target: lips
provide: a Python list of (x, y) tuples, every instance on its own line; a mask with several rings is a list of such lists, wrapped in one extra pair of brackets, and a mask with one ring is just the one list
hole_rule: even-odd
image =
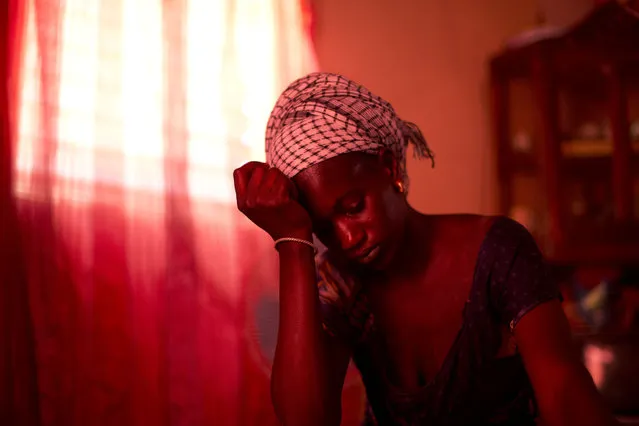
[(352, 257), (352, 260), (363, 264), (369, 263), (375, 259), (379, 253), (380, 247), (379, 245), (374, 245), (359, 251), (356, 255)]

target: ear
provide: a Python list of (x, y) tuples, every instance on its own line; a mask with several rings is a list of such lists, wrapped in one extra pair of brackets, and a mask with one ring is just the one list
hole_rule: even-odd
[(391, 181), (394, 182), (401, 180), (401, 174), (399, 166), (399, 162), (391, 150), (385, 148), (381, 149), (378, 155), (378, 159), (383, 169), (388, 175)]

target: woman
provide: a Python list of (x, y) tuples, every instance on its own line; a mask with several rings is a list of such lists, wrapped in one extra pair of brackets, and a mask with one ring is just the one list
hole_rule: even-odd
[[(528, 231), (508, 218), (467, 215), (423, 215), (407, 203), (406, 147), (411, 142), (418, 157), (434, 158), (417, 126), (400, 120), (389, 103), (339, 74), (313, 73), (291, 84), (281, 95), (269, 119), (266, 137), (267, 164), (250, 162), (234, 172), (238, 209), (273, 238), (280, 258), (280, 324), (272, 377), (272, 399), (278, 416), (285, 425), (338, 425), (341, 417), (341, 388), (351, 357), (362, 375), (368, 398), (367, 423), (385, 425), (534, 425), (539, 413), (547, 426), (615, 424), (570, 342), (570, 330), (560, 304), (560, 292), (548, 276), (541, 255)], [(314, 236), (327, 248), (315, 258)]]

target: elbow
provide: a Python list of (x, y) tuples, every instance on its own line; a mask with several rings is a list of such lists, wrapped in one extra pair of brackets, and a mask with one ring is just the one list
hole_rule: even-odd
[(328, 398), (321, 396), (327, 394), (316, 387), (309, 384), (302, 386), (297, 385), (294, 383), (287, 383), (281, 376), (276, 375), (274, 370), (271, 382), (271, 394), (273, 406), (276, 414), (281, 423), (286, 426), (339, 426), (341, 422), (341, 402), (340, 398)]
[(587, 426), (609, 426), (618, 424), (594, 385), (590, 376), (585, 368), (572, 365), (567, 368), (555, 371), (553, 375), (552, 386), (547, 386), (545, 392), (538, 393), (537, 398), (539, 404), (541, 416), (546, 426), (566, 426), (576, 424)]

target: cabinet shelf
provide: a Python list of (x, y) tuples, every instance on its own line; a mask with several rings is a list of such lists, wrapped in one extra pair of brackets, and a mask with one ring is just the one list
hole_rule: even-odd
[[(614, 148), (612, 140), (568, 140), (561, 143), (561, 152), (562, 156), (572, 158), (607, 157), (612, 156)], [(631, 150), (634, 154), (639, 154), (639, 141), (632, 141), (630, 144)]]

